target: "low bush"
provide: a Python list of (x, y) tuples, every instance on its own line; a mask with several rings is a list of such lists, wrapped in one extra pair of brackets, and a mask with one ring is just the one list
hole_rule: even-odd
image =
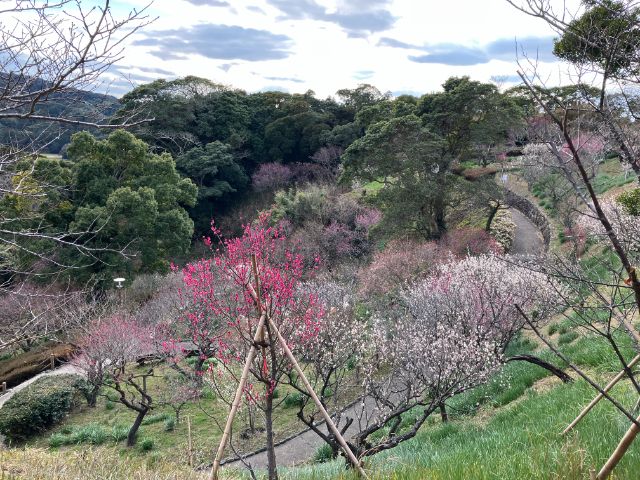
[(174, 417), (173, 417), (166, 419), (164, 423), (164, 429), (166, 432), (170, 432), (174, 431), (175, 427), (176, 421)]
[(513, 243), (516, 229), (516, 226), (512, 219), (511, 213), (506, 209), (499, 209), (493, 220), (490, 233), (505, 252), (509, 251)]
[(558, 339), (558, 345), (565, 345), (570, 343), (577, 339), (579, 335), (575, 332), (574, 331), (570, 331), (560, 335)]
[(154, 443), (153, 439), (149, 438), (144, 438), (146, 439), (142, 439), (139, 443), (139, 447), (140, 451), (145, 452), (151, 451), (154, 447)]
[(79, 375), (57, 375), (42, 378), (17, 393), (5, 403), (0, 412), (0, 432), (12, 441), (23, 441), (46, 430), (60, 421), (69, 413), (77, 402), (77, 398), (84, 380)]
[(302, 394), (298, 392), (294, 392), (287, 395), (284, 400), (284, 406), (287, 408), (292, 408), (301, 406), (303, 402), (303, 396)]
[(151, 415), (147, 417), (143, 420), (142, 425), (150, 425), (168, 420), (168, 419), (172, 418), (170, 413), (166, 412), (162, 413), (160, 413)]
[(89, 423), (89, 424), (70, 427), (66, 427), (59, 432), (52, 434), (49, 440), (49, 446), (54, 448), (67, 445), (89, 444), (90, 445), (101, 445), (108, 442), (118, 442), (124, 440), (127, 436), (129, 428), (127, 426), (117, 425), (109, 429), (97, 423)]
[(313, 458), (313, 463), (323, 463), (329, 461), (333, 458), (333, 453), (331, 447), (325, 443), (319, 447), (315, 452)]

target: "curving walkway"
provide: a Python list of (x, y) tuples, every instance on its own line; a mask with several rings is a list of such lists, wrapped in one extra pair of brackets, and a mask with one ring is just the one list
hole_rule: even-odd
[[(312, 430), (307, 430), (285, 441), (276, 446), (276, 457), (279, 466), (292, 466), (304, 463), (311, 459), (318, 448), (322, 446), (324, 442)], [(510, 209), (516, 229), (510, 254), (517, 255), (542, 255), (545, 251), (545, 245), (541, 232), (525, 215), (515, 208)], [(256, 469), (267, 469), (267, 463), (266, 452), (260, 452), (246, 457), (244, 460)], [(362, 408), (361, 403), (346, 409), (343, 413), (343, 417), (355, 417), (356, 410)], [(357, 423), (355, 420), (344, 436), (349, 438), (359, 431)], [(241, 469), (244, 465), (238, 460), (223, 464)], [(364, 403), (369, 414), (374, 409), (373, 401)]]
[(53, 370), (48, 370), (37, 375), (6, 391), (4, 394), (0, 395), (0, 408), (16, 393), (22, 390), (39, 379), (46, 376), (51, 376), (69, 374), (74, 374), (83, 375), (83, 373), (76, 367), (70, 364), (66, 364)]
[(509, 253), (516, 255), (542, 255), (545, 251), (544, 241), (540, 231), (525, 215), (515, 208), (510, 209), (513, 221), (516, 225), (516, 229), (512, 246)]

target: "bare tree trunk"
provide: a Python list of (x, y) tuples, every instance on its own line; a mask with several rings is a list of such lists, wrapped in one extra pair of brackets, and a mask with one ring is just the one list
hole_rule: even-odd
[(446, 406), (444, 402), (443, 402), (439, 404), (440, 414), (442, 422), (443, 423), (448, 423), (449, 419), (448, 414), (446, 408)]
[(266, 446), (268, 465), (268, 476), (269, 480), (278, 480), (278, 477), (276, 461), (274, 440), (273, 423), (272, 415), (273, 407), (273, 402), (272, 391), (267, 396), (265, 403), (265, 424), (267, 445)]
[(135, 445), (137, 438), (137, 433), (141, 425), (144, 418), (148, 411), (149, 410), (144, 408), (139, 410), (135, 420), (133, 424), (128, 433), (127, 440), (127, 447), (131, 447)]

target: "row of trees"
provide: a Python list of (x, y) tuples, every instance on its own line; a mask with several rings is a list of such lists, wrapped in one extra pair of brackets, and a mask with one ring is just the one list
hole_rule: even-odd
[[(258, 319), (263, 314), (271, 318), (292, 352), (297, 356), (326, 410), (339, 416), (338, 426), (344, 431), (355, 422), (359, 428), (348, 446), (360, 458), (391, 448), (413, 437), (429, 416), (453, 396), (485, 382), (506, 361), (504, 350), (525, 322), (516, 313), (516, 304), (542, 322), (554, 311), (556, 290), (546, 276), (508, 264), (494, 255), (471, 257), (437, 256), (432, 273), (409, 285), (401, 278), (388, 290), (390, 303), (369, 302), (370, 316), (355, 315), (355, 309), (361, 301), (354, 284), (320, 278), (315, 272), (319, 259), (304, 258), (280, 228), (271, 226), (265, 216), (256, 224), (246, 226), (242, 237), (221, 240), (220, 248), (211, 243), (211, 256), (181, 268), (182, 285), (174, 294), (178, 308), (163, 321), (145, 325), (143, 320), (111, 318), (97, 324), (85, 335), (76, 364), (85, 369), (96, 394), (103, 387), (117, 390), (121, 403), (138, 413), (129, 437), (131, 445), (146, 413), (167, 400), (154, 398), (146, 386), (146, 379), (154, 373), (153, 361), (139, 368), (135, 361), (148, 356), (169, 364), (195, 396), (205, 381), (230, 406), (232, 399), (230, 387), (239, 382), (239, 369), (253, 346), (259, 349), (248, 370), (251, 378), (242, 395), (249, 412), (256, 409), (264, 413), (270, 478), (277, 478), (274, 438), (273, 412), (277, 404), (273, 394), (280, 385), (288, 385), (303, 396), (298, 417), (323, 438), (337, 455), (340, 447), (334, 434), (317, 425), (319, 412), (311, 405), (311, 398), (282, 349), (271, 326), (266, 324), (262, 338), (256, 342)], [(352, 395), (355, 388), (364, 403), (349, 416), (340, 414), (345, 393)], [(193, 353), (197, 360), (189, 367), (183, 357)]]

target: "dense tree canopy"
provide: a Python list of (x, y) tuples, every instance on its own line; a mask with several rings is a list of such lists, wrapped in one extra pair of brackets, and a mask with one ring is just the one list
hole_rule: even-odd
[[(177, 173), (174, 160), (166, 153), (159, 155), (150, 152), (147, 144), (124, 131), (116, 131), (104, 140), (98, 140), (86, 132), (75, 135), (69, 148), (69, 156), (73, 173), (72, 188), (75, 213), (69, 227), (73, 231), (86, 232), (81, 241), (96, 247), (96, 259), (90, 259), (91, 266), (81, 272), (83, 277), (95, 272), (101, 280), (110, 280), (112, 273), (126, 273), (162, 271), (168, 267), (168, 257), (186, 252), (189, 247), (193, 230), (193, 224), (184, 208), (195, 205), (196, 187), (190, 180), (183, 178)], [(125, 247), (135, 256), (128, 262), (118, 251)]]
[(383, 182), (384, 187), (376, 197), (376, 201), (383, 209), (387, 218), (399, 227), (413, 230), (428, 238), (439, 236), (445, 230), (445, 210), (447, 199), (448, 184), (451, 180), (449, 168), (452, 157), (447, 153), (446, 143), (438, 136), (423, 126), (419, 118), (413, 115), (376, 123), (369, 128), (365, 136), (353, 142), (344, 155), (344, 181), (358, 180)]

